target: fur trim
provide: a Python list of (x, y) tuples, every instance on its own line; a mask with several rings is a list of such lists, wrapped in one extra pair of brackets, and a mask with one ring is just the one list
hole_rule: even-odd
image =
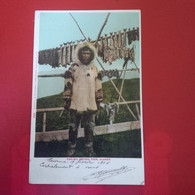
[(96, 50), (96, 49), (92, 43), (87, 42), (83, 42), (83, 43), (78, 44), (76, 48), (74, 61), (78, 64), (81, 65), (83, 65), (81, 61), (79, 59), (79, 55), (78, 57), (79, 51), (79, 50), (85, 47), (87, 47), (92, 51), (94, 56), (93, 57), (93, 58), (89, 64), (88, 66), (87, 64), (88, 68), (90, 66), (90, 68), (93, 64), (96, 58), (97, 51)]
[(66, 70), (64, 77), (67, 78), (71, 78), (72, 77), (72, 73), (68, 70), (67, 72)]
[(99, 102), (103, 101), (103, 93), (102, 89), (100, 89), (96, 91), (96, 101)]
[(102, 81), (102, 74), (100, 73), (99, 72), (97, 78)]

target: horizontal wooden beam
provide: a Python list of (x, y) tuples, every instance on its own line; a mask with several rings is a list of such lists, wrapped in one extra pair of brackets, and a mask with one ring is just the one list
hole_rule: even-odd
[[(64, 107), (56, 107), (54, 108), (47, 108), (37, 109), (37, 112), (43, 112), (56, 111), (60, 111), (64, 110)], [(128, 104), (140, 103), (140, 100), (133, 100), (133, 101), (119, 102), (118, 103), (119, 105)], [(112, 105), (115, 103), (108, 103)]]
[(42, 75), (38, 75), (38, 77), (63, 77), (64, 79), (65, 74), (63, 73), (61, 74), (50, 74)]
[[(50, 74), (42, 75), (38, 75), (38, 77), (63, 77), (63, 79), (65, 74), (63, 73), (59, 74)], [(136, 71), (140, 69), (138, 68), (130, 68), (132, 69), (128, 69), (125, 71)], [(117, 69), (118, 72), (123, 72), (124, 70), (119, 70)], [(115, 70), (114, 68), (113, 70)]]
[[(122, 132), (132, 130), (137, 130), (141, 129), (140, 121), (130, 121), (132, 122), (127, 122), (112, 124), (110, 125), (96, 126), (94, 130), (94, 136), (99, 135), (103, 135), (113, 133)], [(69, 135), (68, 134), (68, 130), (54, 130), (56, 131), (40, 132), (36, 132), (36, 136), (35, 140), (36, 142), (41, 141), (45, 142), (54, 141), (54, 140), (59, 141), (68, 140)], [(78, 130), (78, 138), (80, 137), (84, 137), (84, 128), (82, 128)]]
[(37, 109), (37, 112), (43, 112), (56, 111), (60, 111), (64, 110), (64, 107), (55, 107), (53, 108), (47, 108)]

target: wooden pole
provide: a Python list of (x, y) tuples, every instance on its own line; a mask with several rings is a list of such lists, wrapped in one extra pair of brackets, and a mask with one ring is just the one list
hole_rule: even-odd
[(138, 71), (139, 74), (140, 72), (140, 71), (138, 67), (135, 62), (134, 60), (133, 62), (135, 66)]
[[(123, 87), (124, 83), (124, 79), (126, 74), (127, 68), (128, 62), (127, 64), (128, 60), (125, 65), (125, 70), (124, 71), (123, 78), (120, 90), (120, 94), (122, 94)], [(118, 102), (120, 102), (120, 97), (119, 95)]]
[(65, 74), (51, 74), (49, 75), (38, 75), (38, 77), (64, 77)]
[[(140, 130), (141, 128), (140, 121), (133, 121), (129, 122), (117, 123), (110, 125), (108, 125), (96, 126), (93, 132), (94, 136), (109, 134), (114, 133), (127, 131), (134, 130)], [(57, 130), (45, 132), (36, 132), (35, 142), (36, 140), (36, 142), (40, 141), (47, 142), (54, 140), (61, 141), (70, 139), (69, 138), (69, 130), (67, 129), (65, 130)], [(78, 132), (78, 138), (83, 137), (84, 137), (84, 128), (80, 128)]]
[[(46, 112), (59, 111), (63, 111), (64, 109), (64, 107), (57, 107), (53, 108), (43, 108), (35, 110), (38, 112)], [(134, 101), (121, 102), (117, 103), (120, 105), (129, 104), (133, 104), (140, 103), (140, 100), (132, 100)], [(114, 105), (115, 103), (114, 101), (113, 103), (109, 103), (110, 105)]]
[(100, 32), (99, 33), (95, 42), (95, 45), (97, 43), (100, 37), (104, 27), (106, 25), (108, 18), (110, 15), (110, 13), (108, 13), (103, 25), (101, 28)]
[(136, 104), (136, 109), (138, 116), (139, 121), (140, 119), (140, 114), (138, 104), (136, 102), (135, 106)]
[[(63, 77), (64, 79), (64, 73), (60, 74), (52, 74), (42, 75), (38, 75), (38, 77), (44, 77), (42, 78), (49, 77)], [(136, 71), (139, 69), (135, 68), (130, 68), (132, 69), (128, 69), (125, 71)], [(121, 72), (119, 77), (121, 77), (121, 75), (124, 70), (123, 69), (119, 69), (118, 72)]]
[(77, 25), (80, 31), (84, 37), (86, 41), (88, 41), (86, 37), (82, 31), (79, 25), (76, 20), (71, 13), (69, 13)]
[(43, 132), (46, 132), (46, 112), (44, 112), (43, 115)]

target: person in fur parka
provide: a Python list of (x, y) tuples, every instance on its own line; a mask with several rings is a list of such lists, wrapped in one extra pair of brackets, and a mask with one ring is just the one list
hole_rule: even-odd
[(95, 154), (93, 150), (93, 132), (95, 125), (94, 118), (95, 120), (95, 114), (99, 108), (99, 104), (103, 99), (102, 90), (101, 75), (98, 71), (97, 67), (95, 66), (94, 61), (96, 57), (96, 49), (92, 44), (87, 42), (83, 42), (77, 46), (75, 53), (75, 63), (72, 64), (68, 71), (65, 72), (65, 87), (63, 95), (65, 102), (65, 109), (69, 110), (70, 114), (69, 135), (68, 148), (67, 152), (67, 156), (72, 156), (75, 152), (78, 129), (81, 119), (83, 119), (85, 138), (85, 156), (92, 156)]

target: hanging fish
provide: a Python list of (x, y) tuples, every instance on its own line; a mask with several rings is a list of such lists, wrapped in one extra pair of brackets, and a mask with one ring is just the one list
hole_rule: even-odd
[(63, 45), (61, 43), (59, 53), (59, 64), (62, 64), (62, 59), (63, 49)]
[(70, 58), (72, 58), (72, 62), (76, 61), (74, 60), (75, 58), (75, 51), (76, 47), (75, 42), (73, 42), (72, 47), (72, 54), (71, 52), (72, 57)]
[(108, 39), (107, 34), (105, 34), (104, 43), (104, 48), (107, 49), (108, 47)]
[(140, 41), (139, 40), (139, 27), (137, 27), (136, 34), (136, 40)]
[(118, 54), (119, 58), (122, 58), (122, 49), (121, 51), (122, 43), (122, 36), (121, 31), (119, 31), (118, 38)]
[(103, 37), (101, 37), (100, 44), (100, 49), (99, 47), (100, 51), (100, 52), (102, 55), (103, 56), (104, 51), (103, 53), (104, 49)]
[(136, 41), (137, 39), (137, 32), (135, 28), (133, 28), (132, 33), (132, 37), (133, 41)]
[(45, 64), (50, 64), (50, 59), (51, 53), (50, 55), (51, 52), (50, 51), (51, 49), (47, 50), (45, 50)]
[(115, 76), (118, 80), (120, 78), (119, 73), (120, 72), (116, 69), (114, 69), (114, 75), (112, 76)]
[(56, 67), (59, 67), (59, 50), (61, 49), (57, 48), (55, 50), (55, 63)]
[(107, 34), (105, 34), (104, 45), (104, 56), (103, 61), (106, 62), (107, 62), (109, 58), (109, 54), (108, 41)]
[(133, 63), (135, 60), (135, 54), (134, 47), (130, 49), (129, 50), (129, 58)]
[(114, 49), (114, 37), (112, 33), (110, 33), (110, 49)]
[(114, 32), (114, 47), (117, 48), (118, 46), (118, 36), (116, 32)]
[(71, 43), (70, 48), (70, 63), (73, 62), (72, 53), (73, 47)]
[(65, 43), (63, 49), (62, 62), (62, 66), (65, 66), (66, 64), (66, 45)]
[(54, 66), (54, 62), (55, 58), (54, 60), (55, 56), (54, 53), (54, 49), (51, 49), (50, 63), (51, 66), (54, 67), (56, 66)]
[(132, 37), (132, 33), (130, 28), (129, 27), (128, 36), (128, 44), (130, 45), (131, 44), (133, 40)]
[(124, 29), (123, 36), (123, 44), (122, 42), (123, 47), (121, 51), (121, 54), (123, 58), (127, 58), (128, 56), (128, 49), (126, 47), (126, 33), (127, 35), (126, 30), (128, 29)]
[(67, 47), (66, 51), (67, 51), (66, 55), (67, 59), (65, 67), (68, 65), (66, 64), (70, 64), (70, 43), (69, 45), (70, 41), (68, 44), (69, 44)]
[(121, 48), (122, 44), (122, 36), (121, 31), (119, 31), (118, 38), (118, 47)]
[(124, 29), (123, 36), (123, 47), (126, 47), (126, 29)]
[(100, 41), (100, 43), (97, 43), (97, 52), (98, 56), (103, 57), (103, 50), (104, 42), (103, 44), (103, 39), (101, 36)]
[(112, 62), (113, 61), (115, 60), (114, 49), (114, 37), (112, 33), (110, 33), (110, 43), (109, 52), (109, 56), (108, 61), (111, 66)]
[(39, 51), (39, 55), (38, 62), (40, 64), (44, 64), (44, 52), (43, 51)]

